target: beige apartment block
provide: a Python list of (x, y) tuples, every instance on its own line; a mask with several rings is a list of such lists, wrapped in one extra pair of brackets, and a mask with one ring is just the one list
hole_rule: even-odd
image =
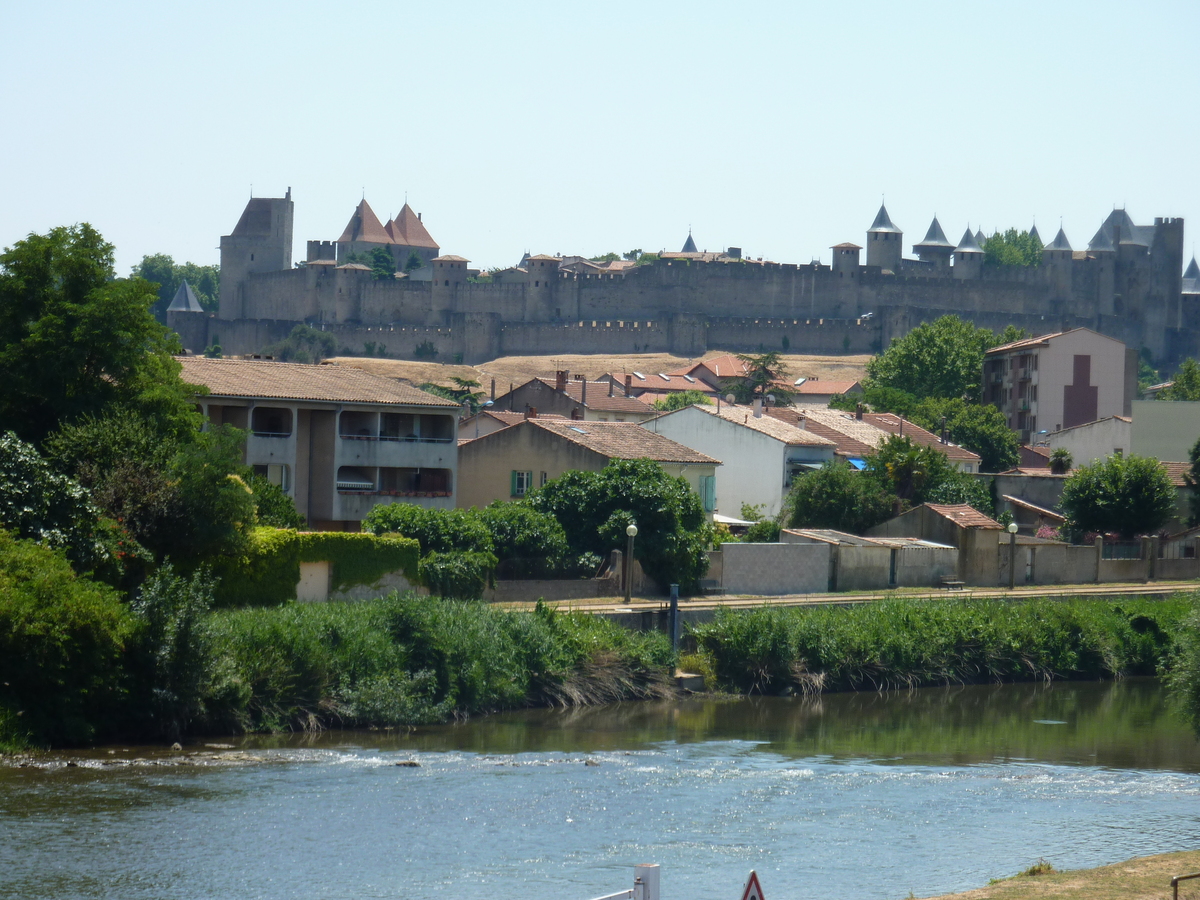
[(558, 419), (546, 420), (534, 417), (512, 426), (462, 443), (459, 447), (459, 489), (456, 502), (460, 508), (483, 507), (496, 500), (505, 501), (522, 498), (530, 490), (573, 470), (600, 471), (615, 459), (649, 459), (659, 463), (670, 476), (685, 478), (691, 488), (699, 494), (708, 513), (715, 508), (716, 491), (715, 474), (719, 461), (633, 423), (621, 423)]
[(995, 347), (986, 352), (983, 373), (983, 401), (998, 407), (1004, 413), (1010, 428), (1019, 433), (1022, 444), (1044, 439), (1044, 435), (1111, 416), (1130, 416), (1136, 390), (1137, 352), (1119, 341), (1086, 328), (1077, 328), (1069, 331), (1043, 335)]
[(208, 393), (195, 399), (210, 424), (229, 424), (248, 431), (244, 462), (285, 490), (311, 528), (321, 530), (358, 530), (361, 521), (375, 505), (399, 502), (450, 509), (456, 502), (458, 404), (389, 379), (352, 368), (329, 365), (307, 365), (260, 360), (182, 357), (183, 381), (208, 388)]

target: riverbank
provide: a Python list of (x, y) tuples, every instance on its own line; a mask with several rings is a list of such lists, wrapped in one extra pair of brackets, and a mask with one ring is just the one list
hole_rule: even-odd
[[(1172, 877), (1200, 871), (1200, 850), (1133, 858), (1116, 864), (1096, 868), (1032, 875), (1022, 874), (962, 893), (940, 895), (928, 900), (1076, 900), (1081, 897), (1090, 900), (1163, 900), (1171, 895), (1170, 881)], [(1188, 899), (1200, 897), (1200, 879), (1181, 883), (1179, 897)]]

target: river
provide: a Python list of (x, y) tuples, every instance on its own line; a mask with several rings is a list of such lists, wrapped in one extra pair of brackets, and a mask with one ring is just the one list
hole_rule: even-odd
[(750, 868), (758, 871), (767, 900), (847, 896), (896, 899), (975, 887), (1044, 858), (1063, 869), (1200, 846), (1200, 746), (1152, 680), (1117, 682), (987, 686), (806, 698), (700, 699), (573, 710), (527, 710), (399, 735), (382, 732), (330, 732), (317, 736), (239, 738), (186, 747), (185, 754), (130, 746), (51, 756), (35, 767), (0, 766), (0, 898), (394, 898), (443, 894), (456, 900), (490, 900), (534, 894), (559, 900), (584, 900), (630, 887), (634, 863), (660, 863), (663, 900), (737, 900)]

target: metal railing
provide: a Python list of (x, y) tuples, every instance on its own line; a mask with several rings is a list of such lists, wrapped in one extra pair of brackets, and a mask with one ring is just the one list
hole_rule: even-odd
[(1179, 882), (1192, 879), (1200, 878), (1200, 872), (1190, 874), (1178, 876), (1176, 876), (1171, 879), (1171, 883), (1173, 900), (1178, 900), (1178, 890)]

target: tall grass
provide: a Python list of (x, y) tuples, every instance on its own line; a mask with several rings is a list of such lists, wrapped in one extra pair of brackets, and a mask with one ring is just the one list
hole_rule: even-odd
[(1093, 679), (1138, 674), (1159, 674), (1168, 667), (1186, 630), (1185, 619), (1197, 608), (1194, 596), (1178, 596), (1165, 600), (1135, 598), (1116, 601), (1098, 599), (1013, 601), (968, 599), (935, 601), (893, 600), (850, 607), (772, 608), (734, 612), (721, 609), (713, 622), (693, 628), (691, 634), (722, 689), (751, 692), (881, 689), (939, 684), (1020, 681), (1059, 678)]
[(199, 728), (212, 731), (275, 730), (332, 726), (398, 726), (431, 723), (473, 713), (532, 705), (598, 702), (666, 695), (672, 657), (669, 642), (660, 634), (635, 634), (596, 617), (558, 614), (541, 606), (533, 613), (508, 612), (482, 604), (394, 595), (365, 603), (335, 603), (219, 611), (209, 617), (210, 669)]

